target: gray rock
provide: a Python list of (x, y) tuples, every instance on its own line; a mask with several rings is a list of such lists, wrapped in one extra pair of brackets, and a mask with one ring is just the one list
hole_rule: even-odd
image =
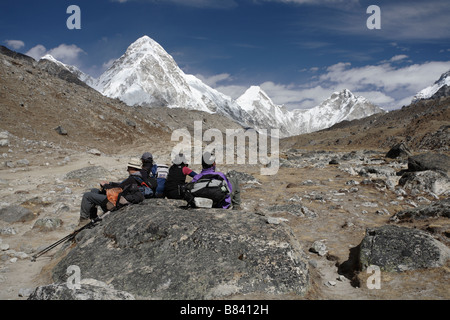
[(25, 222), (33, 220), (36, 217), (31, 210), (28, 209), (21, 206), (16, 205), (12, 205), (5, 208), (0, 209), (0, 220), (11, 223), (21, 222)]
[(411, 156), (412, 154), (411, 152), (404, 142), (402, 142), (395, 145), (390, 149), (386, 155), (387, 158), (395, 159), (398, 158)]
[(66, 135), (68, 134), (67, 130), (60, 126), (59, 126), (54, 129), (58, 134), (62, 135)]
[(318, 216), (315, 212), (300, 204), (290, 203), (289, 204), (281, 205), (276, 205), (272, 206), (267, 209), (270, 212), (287, 212), (296, 216), (302, 217), (315, 218)]
[(104, 179), (110, 174), (109, 171), (104, 168), (100, 166), (90, 166), (92, 167), (87, 167), (72, 171), (66, 174), (65, 179), (77, 179), (83, 181), (91, 181), (100, 179)]
[(33, 229), (37, 229), (45, 232), (52, 231), (56, 229), (62, 225), (62, 220), (58, 218), (45, 217), (40, 219), (39, 219), (34, 223), (33, 228)]
[(101, 224), (92, 229), (81, 232), (76, 239), (78, 244), (53, 268), (53, 279), (57, 284), (65, 278), (66, 269), (71, 265), (78, 265), (84, 277), (94, 278), (112, 284), (117, 289), (126, 291), (136, 296), (154, 299), (211, 299), (236, 294), (296, 294), (301, 296), (306, 293), (309, 281), (307, 260), (292, 232), (283, 224), (268, 224), (266, 218), (247, 212), (238, 212), (220, 209), (180, 209), (180, 204), (184, 205), (185, 201), (150, 199), (139, 205), (133, 205), (111, 213)]
[(52, 284), (38, 287), (29, 295), (28, 300), (135, 300), (134, 296), (127, 292), (116, 290), (96, 280), (93, 284), (89, 283), (85, 283), (85, 281), (81, 281), (79, 289), (71, 289), (66, 283), (56, 284)]
[(411, 172), (407, 172), (403, 174), (398, 183), (401, 186), (408, 190), (412, 190), (417, 189), (418, 191), (431, 192), (437, 195), (440, 195), (446, 193), (450, 190), (450, 180), (446, 173), (441, 171), (437, 171), (427, 170), (428, 171)]
[(97, 155), (95, 156), (100, 156), (101, 154), (101, 152), (97, 149), (94, 148), (87, 151), (89, 154)]
[(443, 200), (437, 201), (429, 205), (421, 206), (417, 208), (409, 209), (400, 211), (393, 215), (390, 219), (392, 221), (397, 221), (409, 219), (423, 219), (432, 218), (445, 217), (450, 218), (450, 198), (448, 198)]
[(450, 157), (444, 154), (432, 153), (425, 153), (427, 154), (422, 154), (414, 156), (408, 158), (408, 171), (412, 172), (419, 171), (435, 170), (442, 171), (446, 173), (450, 172)]
[(233, 170), (231, 170), (226, 173), (226, 174), (228, 177), (232, 177), (237, 179), (240, 183), (252, 183), (259, 184), (259, 181), (250, 174)]
[(320, 256), (325, 256), (328, 252), (326, 245), (321, 241), (317, 240), (319, 241), (315, 241), (310, 248), (309, 251), (316, 253)]
[(444, 265), (450, 257), (450, 250), (447, 246), (433, 238), (432, 236), (420, 230), (392, 225), (387, 225), (380, 227), (367, 229), (366, 234), (360, 245), (359, 261), (362, 271), (371, 265), (377, 265), (381, 270), (388, 271), (403, 271), (424, 268), (438, 267)]

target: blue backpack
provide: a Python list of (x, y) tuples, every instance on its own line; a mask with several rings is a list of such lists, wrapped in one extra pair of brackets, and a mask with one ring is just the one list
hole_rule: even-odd
[(139, 189), (142, 193), (144, 197), (145, 198), (147, 199), (153, 197), (153, 193), (154, 195), (152, 188), (146, 183), (142, 177), (138, 176), (133, 176), (133, 177), (138, 183)]

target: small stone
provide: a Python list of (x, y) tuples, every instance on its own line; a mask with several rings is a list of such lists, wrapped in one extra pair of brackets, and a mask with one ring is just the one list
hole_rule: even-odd
[(336, 286), (337, 282), (332, 280), (330, 280), (327, 282), (327, 286), (330, 286), (328, 287), (332, 286)]
[(327, 249), (325, 245), (322, 241), (315, 241), (309, 250), (312, 252), (319, 254), (319, 256), (324, 256), (328, 253)]
[(21, 288), (20, 290), (19, 288), (18, 296), (21, 297), (27, 297), (31, 295), (34, 291), (34, 289), (30, 288)]

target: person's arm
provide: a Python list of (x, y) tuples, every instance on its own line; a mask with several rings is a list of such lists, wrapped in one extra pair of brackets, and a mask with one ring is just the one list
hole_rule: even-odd
[(192, 170), (188, 167), (183, 167), (182, 171), (184, 175), (188, 175), (192, 177), (196, 176), (198, 174)]

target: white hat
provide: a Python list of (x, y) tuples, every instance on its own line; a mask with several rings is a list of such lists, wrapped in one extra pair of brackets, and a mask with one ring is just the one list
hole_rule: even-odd
[(137, 158), (131, 158), (128, 163), (127, 166), (133, 168), (140, 170), (142, 169), (142, 164), (141, 159)]

